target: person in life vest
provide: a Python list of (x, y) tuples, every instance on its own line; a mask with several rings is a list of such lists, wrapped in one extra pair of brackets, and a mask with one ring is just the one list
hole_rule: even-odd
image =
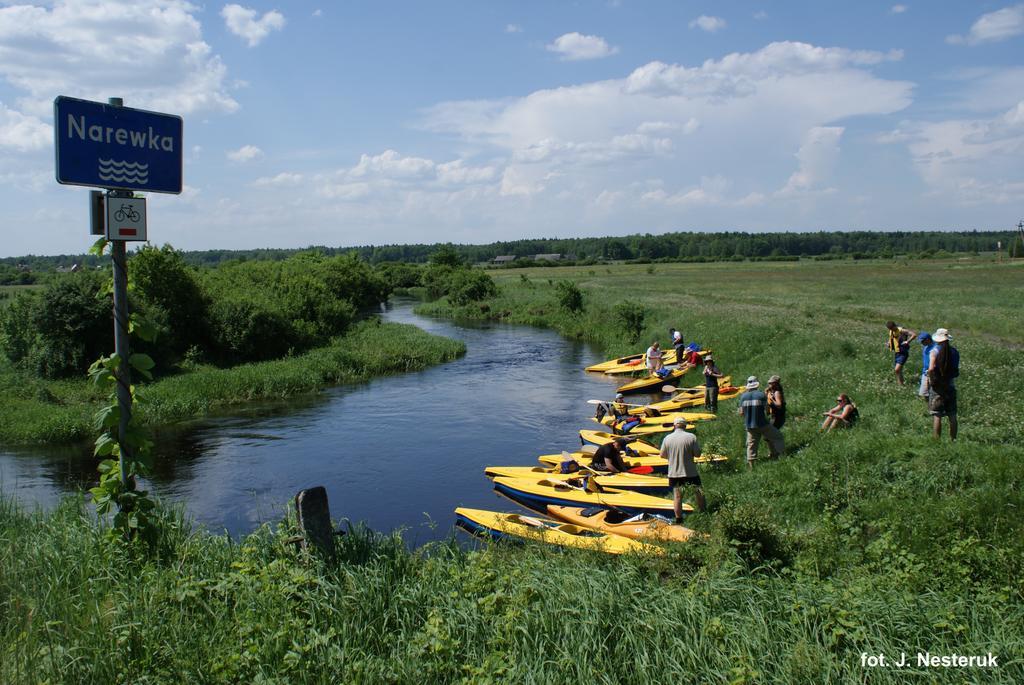
[(912, 330), (898, 326), (895, 322), (890, 320), (885, 324), (889, 332), (886, 347), (894, 353), (894, 373), (898, 381), (901, 386), (905, 385), (903, 374), (903, 367), (908, 358), (909, 352), (909, 345), (917, 334)]
[(703, 359), (704, 365), (705, 390), (704, 401), (705, 408), (709, 411), (716, 412), (718, 407), (719, 381), (724, 375), (717, 367), (711, 354), (706, 354)]
[(859, 411), (847, 394), (843, 393), (837, 397), (837, 405), (822, 414), (826, 417), (820, 429), (823, 431), (830, 431), (837, 427), (849, 428), (854, 424), (859, 416)]
[(766, 390), (767, 404), (767, 410), (774, 426), (779, 429), (783, 428), (786, 418), (786, 402), (780, 376), (774, 375), (769, 378)]
[(948, 418), (950, 439), (955, 440), (958, 432), (957, 409), (957, 393), (955, 381), (959, 374), (959, 352), (950, 343), (951, 336), (946, 328), (938, 328), (932, 336), (935, 345), (930, 354), (928, 371), (929, 389), (929, 410), (933, 418), (933, 433), (936, 439), (941, 438), (943, 417)]

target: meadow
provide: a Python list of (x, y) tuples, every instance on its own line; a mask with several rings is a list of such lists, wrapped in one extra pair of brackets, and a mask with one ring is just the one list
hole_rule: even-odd
[[(706, 450), (727, 453), (732, 461), (703, 473), (709, 511), (688, 520), (709, 537), (667, 551), (666, 556), (618, 558), (544, 548), (440, 543), (409, 552), (399, 539), (351, 527), (332, 562), (305, 557), (286, 542), (294, 527), (264, 528), (238, 542), (196, 531), (171, 512), (155, 550), (102, 543), (103, 528), (74, 500), (52, 512), (26, 513), (6, 501), (0, 511), (0, 682), (473, 682), (943, 683), (1024, 681), (1024, 522), (1023, 411), (1017, 398), (1024, 333), (1022, 265), (972, 258), (961, 260), (619, 265), (494, 272), (500, 289), (496, 297), (455, 307), (442, 300), (419, 308), (436, 315), (497, 319), (549, 327), (600, 346), (610, 357), (665, 340), (670, 325), (714, 352), (721, 369), (734, 377), (781, 375), (787, 393), (786, 455), (748, 471), (742, 463), (744, 433), (734, 400), (722, 401), (718, 418), (695, 429)], [(894, 384), (883, 324), (889, 318), (915, 330), (949, 328), (961, 353), (959, 441), (933, 440), (923, 402), (915, 396), (921, 347), (912, 347), (905, 388)], [(819, 434), (820, 414), (844, 391), (859, 405), (862, 418), (853, 430)], [(918, 665), (918, 651), (938, 655), (996, 655), (999, 667), (979, 670)], [(645, 309), (644, 327), (635, 341), (616, 319), (616, 306), (625, 300)], [(571, 281), (583, 292), (582, 312), (563, 307), (561, 281)], [(865, 656), (883, 654), (892, 662), (906, 652), (909, 666), (866, 668)]]

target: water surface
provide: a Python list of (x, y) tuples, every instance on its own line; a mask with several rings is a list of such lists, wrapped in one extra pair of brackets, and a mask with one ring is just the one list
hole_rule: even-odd
[[(537, 455), (579, 447), (578, 429), (592, 427), (590, 398), (610, 399), (619, 381), (582, 371), (583, 367), (601, 360), (589, 347), (548, 330), (502, 324), (432, 320), (413, 313), (410, 301), (400, 301), (383, 315), (389, 321), (414, 324), (430, 332), (464, 341), (468, 352), (463, 358), (419, 372), (381, 378), (363, 384), (334, 387), (319, 394), (238, 408), (229, 416), (192, 421), (158, 433), (155, 471), (146, 484), (161, 499), (182, 503), (194, 520), (212, 530), (237, 535), (251, 531), (261, 523), (278, 521), (288, 500), (300, 489), (317, 485), (326, 486), (333, 518), (361, 519), (377, 530), (407, 529), (406, 537), (413, 545), (448, 535), (456, 506), (513, 510), (515, 505), (494, 494), (482, 470), (489, 465), (535, 465)], [(0, 452), (0, 489), (28, 505), (52, 506), (63, 496), (94, 484), (94, 462), (85, 448), (52, 448)]]

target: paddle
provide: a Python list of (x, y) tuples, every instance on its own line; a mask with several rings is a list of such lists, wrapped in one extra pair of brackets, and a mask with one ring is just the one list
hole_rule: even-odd
[(623, 406), (636, 407), (643, 407), (647, 405), (639, 404), (633, 404), (623, 403), (612, 401), (592, 399), (588, 399), (587, 403), (592, 405), (609, 404), (615, 403), (616, 404), (622, 404)]

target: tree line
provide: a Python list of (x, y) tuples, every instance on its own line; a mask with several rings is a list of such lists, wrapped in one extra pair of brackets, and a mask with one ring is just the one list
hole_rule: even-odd
[[(315, 246), (302, 249), (267, 248), (244, 250), (221, 249), (180, 252), (186, 263), (195, 266), (211, 266), (230, 261), (283, 261), (303, 251), (313, 251), (328, 257), (354, 253), (371, 264), (390, 262), (425, 263), (443, 244), (451, 247), (462, 261), (472, 263), (491, 262), (496, 256), (513, 255), (519, 261), (540, 254), (558, 254), (577, 261), (665, 260), (715, 261), (739, 259), (832, 258), (847, 257), (858, 258), (907, 256), (922, 257), (960, 253), (992, 252), (1002, 249), (1011, 257), (1024, 256), (1024, 245), (1015, 230), (1000, 231), (926, 231), (784, 232), (762, 233), (730, 232), (679, 232), (660, 234), (640, 233), (616, 237), (562, 238), (537, 238), (479, 244), (422, 243), (347, 247)], [(20, 267), (35, 271), (51, 271), (58, 267), (67, 268), (75, 264), (86, 267), (107, 266), (107, 262), (90, 255), (33, 256), (0, 258), (0, 269)]]

